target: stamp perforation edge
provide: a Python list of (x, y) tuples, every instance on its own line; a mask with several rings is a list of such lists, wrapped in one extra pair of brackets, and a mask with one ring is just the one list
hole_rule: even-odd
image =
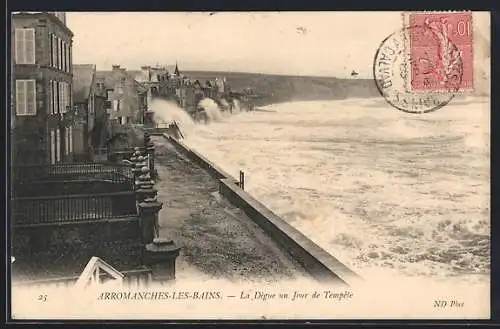
[(402, 21), (402, 27), (405, 32), (404, 43), (404, 50), (408, 55), (411, 60), (410, 39), (409, 35), (410, 21), (410, 15), (413, 14), (470, 14), (471, 40), (470, 50), (471, 54), (471, 84), (467, 87), (460, 87), (457, 91), (452, 92), (445, 90), (434, 90), (412, 89), (411, 85), (412, 67), (410, 62), (407, 66), (405, 89), (408, 93), (420, 94), (425, 93), (444, 94), (449, 93), (458, 94), (470, 92), (474, 92), (474, 81), (475, 77), (474, 66), (474, 26), (473, 11), (469, 10), (423, 10), (419, 11), (401, 11)]

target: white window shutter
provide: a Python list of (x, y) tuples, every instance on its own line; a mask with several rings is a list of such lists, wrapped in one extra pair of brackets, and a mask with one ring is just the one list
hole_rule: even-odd
[(55, 164), (56, 160), (56, 147), (55, 134), (54, 130), (51, 130), (50, 133), (50, 143), (51, 155), (51, 164)]
[(59, 127), (56, 131), (56, 161), (60, 161), (61, 157), (61, 141), (60, 130)]
[(59, 68), (59, 60), (60, 62), (59, 55), (59, 39), (56, 35), (55, 40), (55, 59), (56, 59), (55, 63), (55, 67), (58, 68)]
[(50, 80), (49, 83), (48, 96), (49, 100), (48, 104), (47, 113), (49, 114), (53, 113), (53, 91), (52, 80)]
[(69, 131), (68, 126), (65, 130), (65, 154), (68, 155), (69, 153)]
[(66, 65), (66, 44), (63, 40), (62, 43), (62, 61), (63, 71), (67, 72)]
[(37, 110), (36, 97), (36, 80), (26, 80), (26, 114), (29, 115), (36, 115)]
[(63, 64), (62, 66), (63, 61), (62, 52), (62, 47), (63, 43), (62, 39), (59, 39), (59, 69), (62, 70), (63, 68)]
[(66, 113), (67, 97), (67, 83), (65, 82), (62, 83), (63, 96), (62, 100), (63, 108), (63, 112)]
[(113, 107), (114, 111), (118, 111), (118, 100), (113, 100)]
[(58, 96), (59, 112), (62, 113), (63, 113), (62, 95), (63, 92), (62, 83), (60, 82), (58, 82), (58, 92), (59, 90)]
[(52, 112), (50, 113), (54, 114), (57, 113), (56, 108), (57, 108), (56, 106), (57, 102), (56, 97), (57, 94), (56, 83), (54, 80), (51, 80), (52, 92)]
[(50, 55), (49, 66), (52, 67), (53, 63), (53, 56), (52, 52), (53, 46), (53, 40), (52, 35), (53, 34), (49, 33), (49, 45)]
[(25, 45), (25, 64), (35, 64), (35, 29), (24, 29)]
[(24, 42), (24, 29), (16, 29), (15, 32), (15, 59), (17, 64), (21, 64), (24, 63), (24, 56), (25, 58), (24, 49), (25, 49)]
[(25, 81), (23, 80), (16, 80), (16, 114), (19, 115), (24, 115), (26, 111), (26, 102)]
[(72, 155), (73, 151), (73, 128), (71, 125), (69, 128), (69, 151)]
[(53, 33), (52, 38), (52, 53), (53, 63), (52, 67), (57, 67), (57, 42), (56, 37)]

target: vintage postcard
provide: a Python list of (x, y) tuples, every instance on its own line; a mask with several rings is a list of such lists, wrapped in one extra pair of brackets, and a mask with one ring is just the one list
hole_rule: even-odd
[(418, 12), (14, 12), (11, 16), (11, 232), (11, 319), (239, 319), (490, 319), (490, 14), (486, 12), (452, 11), (422, 11)]

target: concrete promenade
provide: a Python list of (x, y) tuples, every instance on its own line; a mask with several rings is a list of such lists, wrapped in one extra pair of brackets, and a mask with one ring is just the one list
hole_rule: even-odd
[(176, 275), (178, 279), (223, 279), (235, 282), (275, 282), (285, 279), (305, 279), (310, 278), (309, 274), (271, 239), (264, 231), (240, 210), (218, 195), (218, 181), (201, 168), (182, 155), (163, 137), (153, 137), (156, 149), (155, 165), (160, 176), (154, 187), (158, 190), (158, 200), (163, 202), (163, 207), (159, 214), (160, 236), (172, 238), (182, 248), (177, 263)]

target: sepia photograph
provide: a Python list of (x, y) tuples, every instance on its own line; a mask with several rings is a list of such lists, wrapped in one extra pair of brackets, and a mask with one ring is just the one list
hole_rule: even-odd
[(29, 12), (10, 12), (10, 235), (11, 319), (159, 320), (202, 319), (264, 320), (279, 319), (490, 319), (490, 12), (461, 11), (366, 12)]

